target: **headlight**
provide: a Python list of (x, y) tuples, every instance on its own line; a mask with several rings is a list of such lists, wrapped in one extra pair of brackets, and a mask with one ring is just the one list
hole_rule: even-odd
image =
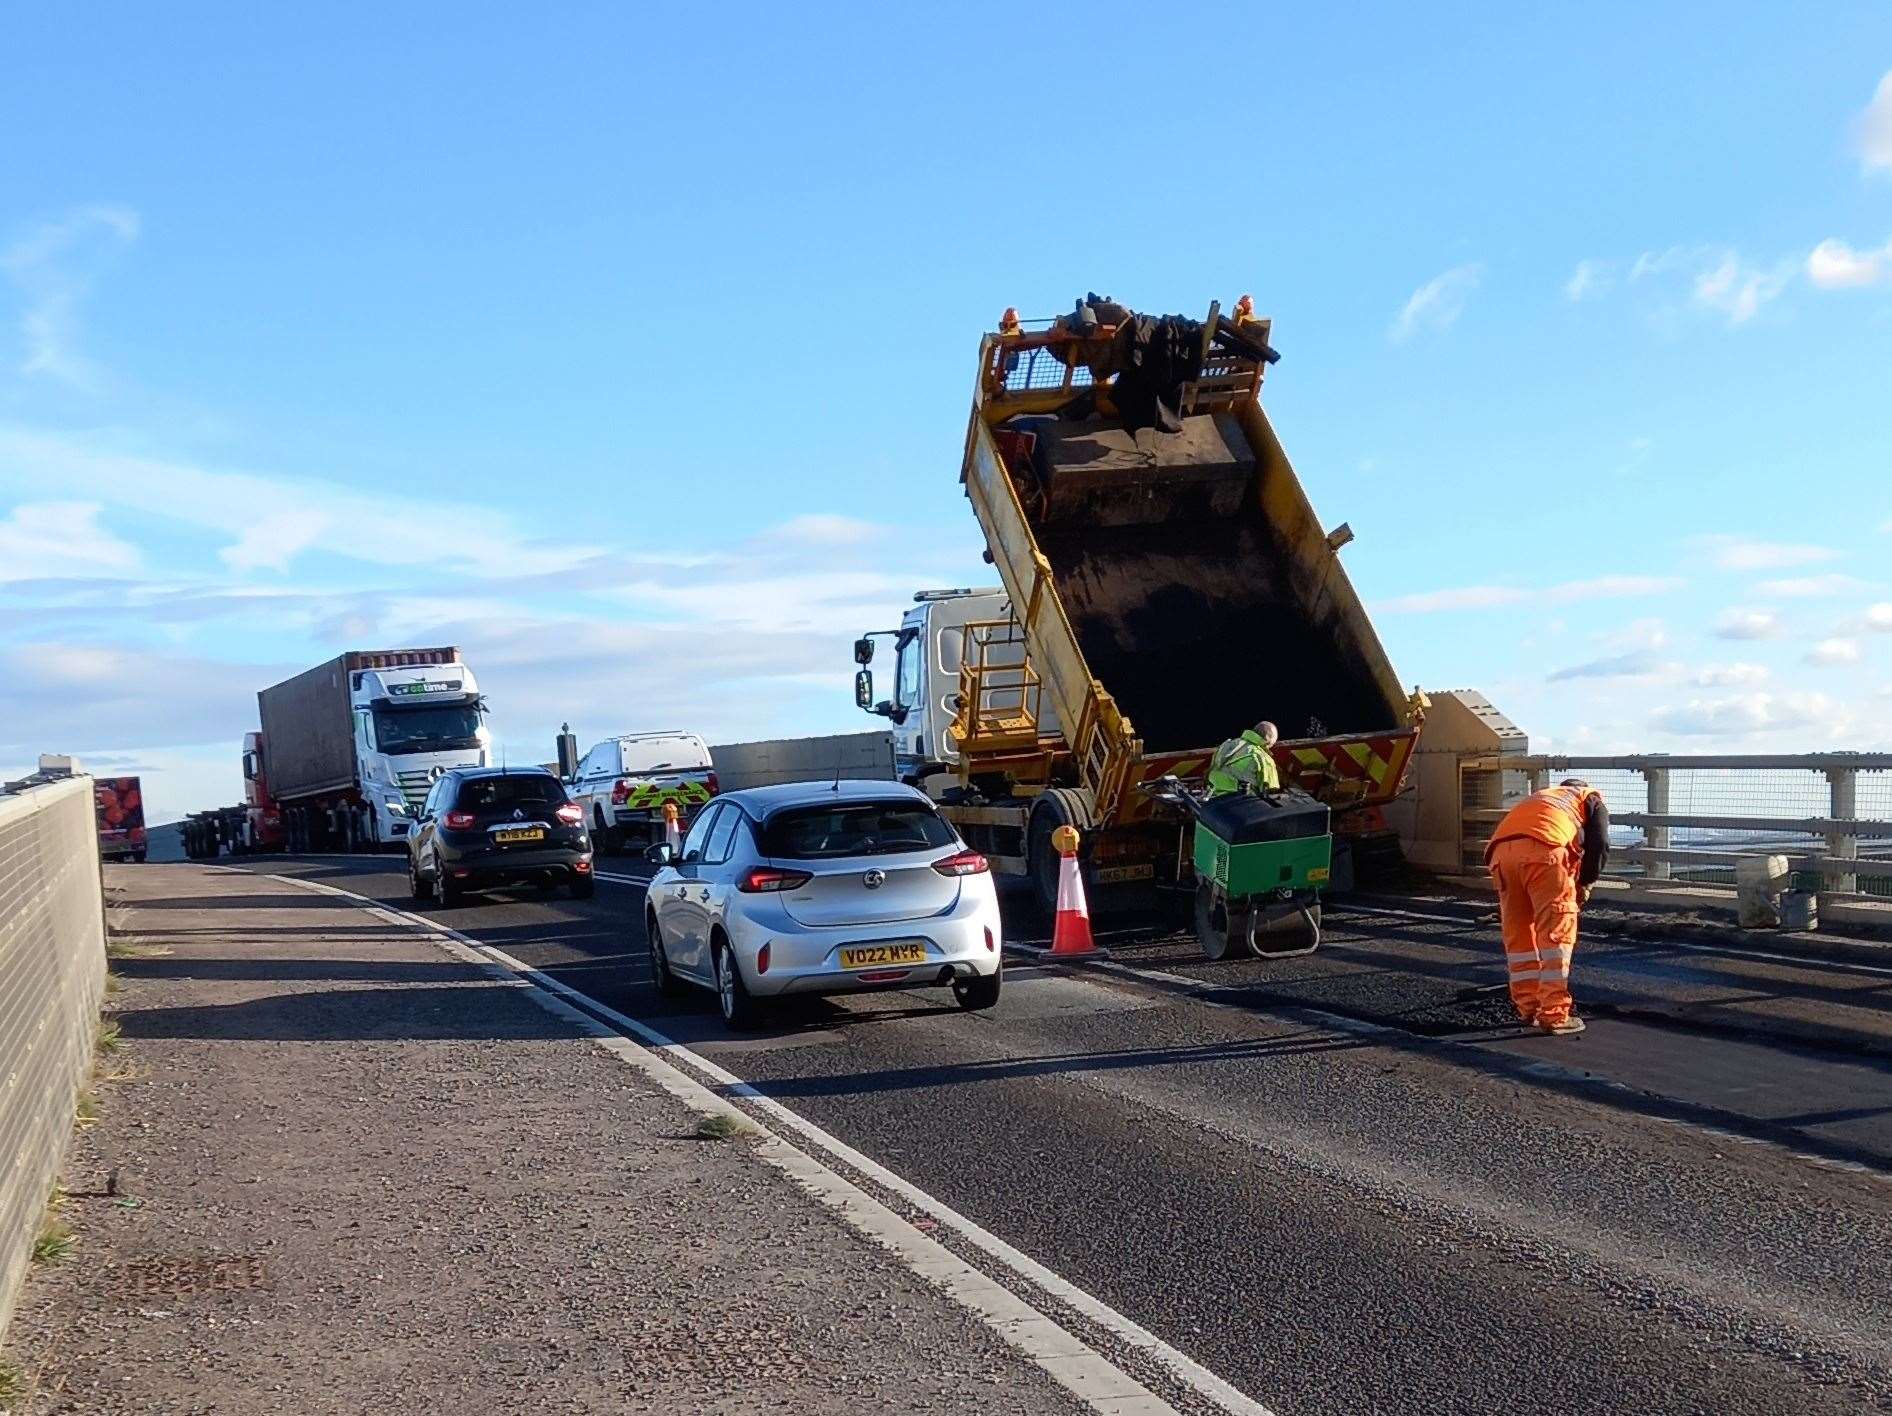
[(406, 809), (405, 803), (401, 798), (393, 797), (386, 797), (385, 802), (386, 808), (391, 815), (403, 815)]

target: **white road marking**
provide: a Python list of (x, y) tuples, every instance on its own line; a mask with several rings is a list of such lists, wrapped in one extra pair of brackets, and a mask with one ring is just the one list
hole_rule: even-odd
[[(729, 1115), (762, 1132), (758, 1154), (790, 1175), (855, 1228), (898, 1254), (907, 1265), (968, 1309), (1093, 1410), (1108, 1416), (1177, 1416), (1175, 1409), (1021, 1298), (919, 1231), (860, 1187), (793, 1146), (696, 1080), (694, 1070), (958, 1234), (982, 1254), (1145, 1355), (1177, 1383), (1233, 1416), (1274, 1416), (1273, 1412), (1111, 1307), (1051, 1271), (935, 1198), (719, 1066), (658, 1031), (530, 967), (504, 951), (428, 918), (325, 883), (288, 876), (270, 876), (281, 883), (351, 900), (377, 916), (415, 926), (468, 951), (469, 960), (534, 985), (533, 997), (703, 1115)], [(643, 1048), (602, 1025), (601, 1018), (645, 1041)]]

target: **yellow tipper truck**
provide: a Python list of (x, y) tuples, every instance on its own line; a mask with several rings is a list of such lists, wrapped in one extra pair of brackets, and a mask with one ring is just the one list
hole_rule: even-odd
[(921, 592), (897, 630), (875, 631), (855, 644), (857, 663), (870, 663), (879, 633), (896, 639), (893, 692), (876, 703), (870, 670), (857, 673), (856, 702), (891, 719), (901, 775), (926, 785), (969, 842), (1002, 873), (1030, 876), (1047, 906), (1056, 897), (1057, 859), (1049, 838), (1060, 824), (1077, 826), (1095, 908), (1147, 898), (1148, 889), (1194, 890), (1184, 815), (1144, 790), (1168, 775), (1199, 786), (1216, 746), (1263, 718), (1278, 724), (1281, 779), (1329, 804), (1343, 860), (1357, 859), (1369, 844), (1398, 849), (1379, 812), (1400, 790), (1419, 730), (1423, 697), (1405, 693), (1336, 554), (1351, 533), (1322, 528), (1258, 400), (1271, 332), (1242, 299), (1231, 317), (1151, 319), (1095, 297), (1074, 315), (1028, 331), (1008, 310), (999, 331), (984, 336), (961, 476), (1002, 588)]

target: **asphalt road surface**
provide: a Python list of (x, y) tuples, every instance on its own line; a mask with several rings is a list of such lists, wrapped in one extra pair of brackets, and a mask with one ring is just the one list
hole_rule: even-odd
[[(688, 1046), (1142, 1324), (1275, 1412), (1849, 1412), (1892, 1407), (1892, 1067), (1885, 1051), (1892, 966), (1759, 960), (1629, 937), (1584, 946), (1575, 986), (1592, 1028), (1579, 1039), (1519, 1035), (1486, 985), (1501, 979), (1495, 928), (1448, 909), (1425, 919), (1332, 906), (1323, 951), (1299, 962), (1205, 964), (1188, 942), (1149, 928), (1118, 934), (1109, 971), (1047, 969), (1015, 955), (996, 1011), (962, 1016), (943, 992), (800, 1001), (750, 1036), (727, 1035), (707, 993), (670, 1004), (649, 984), (638, 863), (608, 861), (595, 899), (493, 895), (448, 912), (410, 902), (398, 857), (254, 862), (251, 868), (312, 878), (439, 919)], [(1028, 906), (1007, 901), (1011, 939), (1044, 933)]]

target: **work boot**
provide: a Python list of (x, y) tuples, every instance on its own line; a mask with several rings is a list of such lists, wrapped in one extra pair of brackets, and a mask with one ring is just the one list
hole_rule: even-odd
[(1539, 1018), (1535, 1020), (1535, 1026), (1546, 1033), (1564, 1035), (1583, 1032), (1586, 1025), (1582, 1019), (1573, 1015), (1555, 1021)]

